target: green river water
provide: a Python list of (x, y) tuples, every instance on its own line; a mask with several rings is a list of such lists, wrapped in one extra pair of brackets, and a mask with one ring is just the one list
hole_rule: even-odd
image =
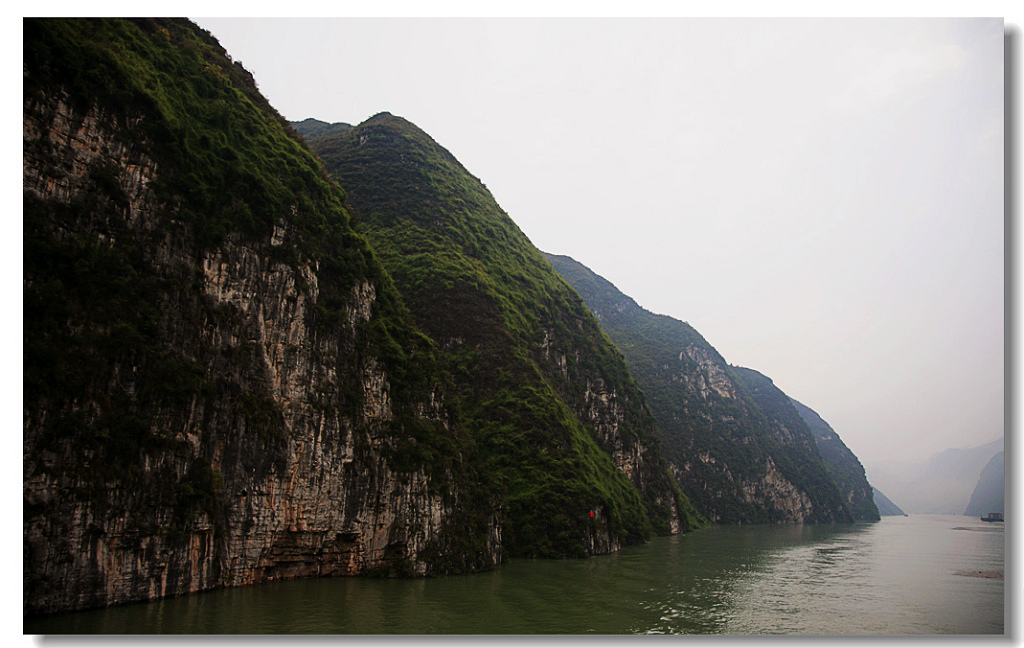
[(1002, 634), (1004, 630), (1004, 526), (961, 516), (888, 517), (875, 524), (756, 526), (713, 528), (682, 536), (666, 537), (610, 555), (583, 560), (515, 560), (485, 574), (412, 580), (342, 578), (284, 582), (214, 591), (176, 599), (24, 620), (25, 634), (140, 634), (163, 633), (214, 634), (633, 634), (638, 633), (868, 635), (939, 634)]

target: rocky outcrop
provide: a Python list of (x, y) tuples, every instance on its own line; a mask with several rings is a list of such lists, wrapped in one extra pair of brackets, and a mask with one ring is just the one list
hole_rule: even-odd
[(778, 470), (773, 459), (769, 457), (766, 461), (764, 471), (759, 479), (745, 481), (741, 487), (744, 501), (750, 505), (763, 506), (767, 501), (773, 509), (782, 512), (778, 522), (792, 522), (799, 523), (812, 520), (815, 513), (815, 507), (807, 493), (797, 487)]
[(721, 362), (720, 358), (710, 349), (694, 344), (688, 344), (679, 354), (680, 365), (677, 373), (673, 374), (671, 379), (685, 384), (690, 391), (699, 395), (702, 400), (708, 401), (714, 392), (719, 398), (736, 399), (736, 389)]

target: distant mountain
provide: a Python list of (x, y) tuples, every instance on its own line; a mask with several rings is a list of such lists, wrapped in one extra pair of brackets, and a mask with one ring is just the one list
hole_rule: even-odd
[(881, 516), (900, 516), (907, 515), (899, 507), (876, 488), (872, 488), (873, 494), (873, 499), (878, 511)]
[(300, 134), (307, 143), (313, 143), (336, 136), (352, 129), (352, 125), (345, 123), (331, 123), (325, 122), (312, 118), (308, 118), (299, 122), (292, 122), (291, 125), (296, 132)]
[(854, 518), (861, 521), (878, 521), (880, 515), (873, 497), (872, 488), (867, 480), (864, 468), (852, 451), (845, 445), (837, 433), (814, 411), (796, 400), (790, 399), (793, 405), (809, 428), (816, 443), (822, 459), (830, 475), (836, 483)]
[(964, 514), (974, 516), (982, 515), (991, 512), (1005, 513), (1004, 452), (998, 452), (983, 469)]
[(1003, 438), (979, 446), (964, 448), (951, 448), (935, 454), (926, 461), (918, 463), (898, 462), (880, 463), (868, 466), (869, 477), (872, 484), (892, 497), (907, 513), (961, 514), (967, 507), (983, 469), (995, 455), (1003, 450)]
[(398, 288), (416, 324), (433, 341), (450, 377), (449, 397), (471, 429), (480, 466), (478, 490), (495, 501), (494, 515), (500, 516), (502, 545), (509, 556), (579, 556), (607, 552), (661, 533), (685, 530), (704, 524), (669, 473), (646, 401), (623, 361), (579, 296), (562, 280), (481, 183), (452, 154), (410, 121), (382, 112), (352, 128), (308, 121), (293, 124), (348, 194), (347, 205)]
[(645, 310), (603, 278), (570, 257), (546, 254), (546, 258), (570, 285), (577, 290), (625, 358), (634, 377), (646, 393), (676, 478), (699, 510), (711, 521), (722, 523), (846, 521), (853, 520), (834, 482), (828, 475), (809, 430), (786, 397), (761, 375), (731, 367), (697, 331), (682, 321)]

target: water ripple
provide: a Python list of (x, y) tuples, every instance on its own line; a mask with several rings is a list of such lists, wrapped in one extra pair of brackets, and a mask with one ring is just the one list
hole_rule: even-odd
[(1003, 579), (964, 576), (1003, 570), (1003, 534), (979, 527), (963, 517), (912, 516), (908, 518), (888, 518), (877, 524), (718, 528), (653, 541), (647, 545), (588, 560), (541, 561), (517, 560), (489, 573), (418, 580), (388, 580), (345, 578), (279, 583), (85, 613), (25, 620), (24, 633), (118, 634), (179, 633), (528, 634), (882, 634), (1003, 633)]

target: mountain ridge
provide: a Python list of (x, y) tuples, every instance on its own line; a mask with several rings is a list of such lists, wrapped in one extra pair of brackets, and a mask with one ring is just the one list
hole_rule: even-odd
[[(605, 453), (643, 495), (657, 532), (684, 530), (702, 524), (676, 489), (658, 455), (658, 445), (642, 394), (578, 296), (566, 286), (482, 184), (444, 148), (410, 121), (381, 112), (353, 128), (327, 137), (310, 137), (310, 144), (348, 193), (349, 205), (406, 299), (419, 325), (436, 343), (448, 362), (463, 406), (489, 455), (512, 520), (505, 527), (513, 551), (521, 555), (579, 554), (571, 539), (551, 525), (570, 530), (582, 522), (565, 517), (555, 502), (581, 499)], [(647, 523), (638, 517), (622, 528), (626, 508), (613, 503), (629, 491), (621, 489), (594, 512), (595, 519), (629, 531), (600, 541), (612, 547), (648, 537)], [(583, 482), (558, 484), (520, 467), (537, 462), (570, 465)], [(537, 528), (552, 528), (549, 534), (563, 538), (553, 545), (534, 542)], [(509, 461), (526, 448), (540, 446), (542, 455)], [(601, 451), (587, 450), (590, 437)], [(576, 510), (595, 510), (581, 502)], [(553, 408), (541, 416), (538, 408)], [(508, 443), (526, 433), (519, 443)]]

